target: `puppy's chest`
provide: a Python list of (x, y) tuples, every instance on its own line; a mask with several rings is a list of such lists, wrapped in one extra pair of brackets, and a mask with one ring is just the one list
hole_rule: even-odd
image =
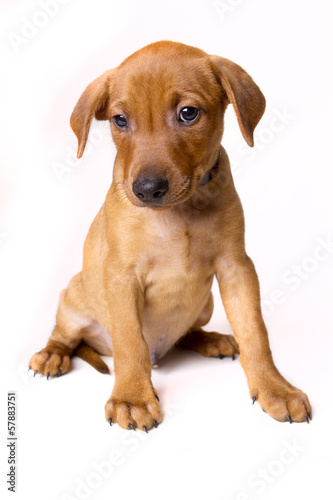
[(191, 227), (176, 219), (176, 223), (156, 225), (154, 233), (150, 239), (149, 249), (147, 249), (146, 262), (142, 264), (142, 272), (141, 276), (144, 293), (143, 328), (143, 334), (148, 344), (150, 350), (152, 363), (162, 357), (193, 324), (207, 302), (209, 296), (214, 273), (212, 245), (209, 229), (195, 226)]
[(148, 256), (145, 279), (145, 288), (149, 287), (160, 288), (160, 292), (166, 287), (175, 290), (181, 288), (191, 281), (200, 281), (205, 279), (212, 274), (213, 264), (213, 257), (211, 231), (209, 227), (197, 226), (195, 224), (191, 227), (186, 222), (179, 222), (176, 224), (157, 224), (153, 240), (147, 255)]

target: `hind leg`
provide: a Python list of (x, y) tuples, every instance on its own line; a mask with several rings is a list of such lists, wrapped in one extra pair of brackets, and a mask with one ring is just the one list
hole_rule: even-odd
[(92, 322), (84, 306), (84, 299), (81, 281), (81, 272), (72, 278), (68, 288), (61, 293), (60, 302), (56, 319), (56, 324), (45, 348), (33, 355), (29, 363), (29, 368), (36, 373), (43, 374), (47, 376), (59, 376), (69, 371), (70, 367), (70, 359), (74, 350), (79, 344), (83, 336), (83, 332)]
[(211, 293), (206, 305), (193, 326), (190, 330), (181, 340), (179, 344), (182, 347), (186, 349), (194, 350), (207, 357), (217, 357), (222, 359), (226, 356), (232, 357), (232, 359), (235, 359), (235, 355), (239, 353), (238, 345), (235, 339), (232, 335), (220, 334), (216, 332), (205, 332), (201, 327), (207, 324), (211, 318), (214, 306), (212, 293)]

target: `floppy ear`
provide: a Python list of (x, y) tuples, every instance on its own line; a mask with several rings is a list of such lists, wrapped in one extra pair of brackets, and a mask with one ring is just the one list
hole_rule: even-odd
[(78, 139), (78, 148), (77, 157), (80, 158), (83, 154), (87, 140), (91, 122), (94, 116), (99, 120), (106, 120), (107, 118), (106, 114), (109, 94), (109, 88), (113, 71), (114, 70), (108, 70), (99, 77), (89, 84), (81, 96), (72, 113), (70, 120), (70, 124)]
[(252, 147), (254, 145), (253, 136), (254, 129), (263, 115), (265, 108), (265, 98), (259, 88), (248, 74), (239, 66), (230, 60), (217, 56), (211, 56), (215, 71), (220, 82), (227, 95), (229, 101), (234, 107), (241, 132), (248, 145)]

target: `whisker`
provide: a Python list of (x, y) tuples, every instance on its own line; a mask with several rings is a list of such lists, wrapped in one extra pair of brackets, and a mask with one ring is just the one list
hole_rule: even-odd
[(118, 181), (115, 186), (114, 188), (115, 190), (119, 187), (118, 186), (122, 184), (123, 186), (125, 181), (123, 180), (120, 181)]

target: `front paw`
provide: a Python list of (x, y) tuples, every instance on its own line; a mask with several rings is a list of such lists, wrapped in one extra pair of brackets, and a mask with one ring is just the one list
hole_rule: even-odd
[(131, 430), (138, 429), (142, 430), (146, 432), (154, 427), (158, 426), (162, 419), (162, 415), (158, 401), (158, 397), (155, 390), (151, 387), (137, 390), (134, 394), (132, 391), (120, 391), (115, 387), (114, 391), (105, 406), (105, 416), (110, 425), (117, 422), (122, 428)]
[(275, 419), (282, 422), (307, 422), (309, 423), (312, 418), (312, 409), (306, 394), (294, 387), (283, 379), (278, 381), (274, 380), (269, 381), (255, 389), (250, 391), (253, 403), (257, 401), (259, 402), (263, 410)]

